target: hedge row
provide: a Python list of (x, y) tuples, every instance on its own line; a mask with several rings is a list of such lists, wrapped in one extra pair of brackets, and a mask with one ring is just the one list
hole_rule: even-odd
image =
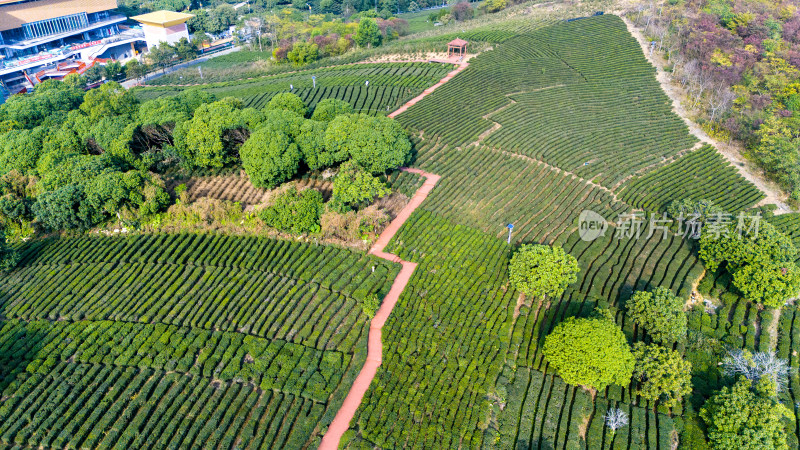
[(173, 326), (125, 323), (105, 321), (91, 322), (31, 322), (10, 321), (2, 323), (0, 330), (0, 367), (8, 368), (6, 379), (0, 382), (0, 387), (13, 383), (15, 372), (22, 369), (30, 373), (48, 374), (59, 361), (156, 369), (199, 376), (212, 380), (234, 381), (258, 385), (264, 390), (274, 389), (312, 399), (317, 402), (325, 402), (341, 380), (350, 357), (337, 352), (326, 352), (279, 340), (269, 340), (237, 333), (217, 332)]
[(0, 408), (0, 442), (5, 445), (36, 446), (66, 448), (266, 448), (300, 448), (312, 439), (315, 427), (324, 411), (324, 405), (293, 395), (271, 390), (262, 391), (250, 385), (234, 382), (217, 381), (158, 370), (63, 362), (58, 362), (47, 374), (33, 373), (11, 391)]
[[(593, 402), (591, 394), (579, 387), (566, 385), (558, 376), (521, 367), (516, 370), (513, 382), (509, 384), (506, 397), (507, 402), (499, 417), (499, 429), (488, 431), (484, 443), (487, 448), (507, 449), (512, 448), (545, 448), (572, 449), (617, 448), (659, 449), (668, 450), (673, 449), (671, 436), (675, 427), (671, 417), (642, 407), (598, 397)], [(621, 429), (612, 437), (603, 423), (603, 417), (609, 407), (618, 407), (628, 413), (630, 424)]]
[(516, 293), (505, 286), (508, 248), (503, 241), (491, 238), (476, 230), (453, 224), (428, 212), (417, 210), (386, 248), (407, 260), (420, 262), (383, 330), (383, 362), (358, 411), (354, 423), (360, 437), (380, 447), (469, 448), (479, 447), (483, 439), (482, 432), (490, 407), (487, 396), (503, 364)]
[(149, 323), (154, 322), (216, 330), (237, 331), (272, 339), (282, 339), (316, 348), (351, 352), (366, 320), (359, 306), (362, 300), (372, 294), (384, 296), (398, 270), (398, 265), (343, 249), (260, 238), (189, 235), (141, 235), (124, 238), (89, 237), (76, 239), (57, 239), (29, 244), (22, 248), (23, 264), (13, 272), (0, 276), (0, 306), (5, 317), (27, 319), (111, 320)]
[(726, 212), (732, 214), (749, 208), (764, 198), (764, 194), (750, 182), (742, 177), (734, 167), (712, 146), (706, 145), (699, 149), (679, 158), (674, 162), (633, 178), (622, 187), (620, 194), (622, 200), (638, 208), (658, 212), (665, 211), (672, 201), (690, 198), (694, 200), (710, 200)]
[(576, 179), (568, 174), (559, 173), (540, 163), (500, 153), (484, 147), (471, 148), (467, 151), (457, 151), (446, 145), (437, 147), (427, 143), (418, 145), (419, 154), (417, 164), (425, 170), (443, 176), (423, 206), (427, 210), (436, 212), (455, 222), (480, 229), (491, 235), (504, 239), (508, 236), (507, 224), (514, 224), (512, 242), (552, 242), (569, 235), (582, 210), (589, 209), (609, 218), (614, 217), (626, 210), (627, 206), (614, 200), (606, 191)]

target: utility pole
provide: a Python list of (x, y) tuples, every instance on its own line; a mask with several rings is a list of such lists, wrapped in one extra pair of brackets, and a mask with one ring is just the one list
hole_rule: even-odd
[(202, 71), (202, 67), (198, 65), (198, 70), (202, 81), (204, 79)]

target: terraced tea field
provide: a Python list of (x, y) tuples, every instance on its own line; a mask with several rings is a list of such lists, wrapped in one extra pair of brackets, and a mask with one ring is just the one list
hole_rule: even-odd
[(400, 266), (342, 249), (255, 238), (190, 235), (107, 237), (52, 239), (25, 246), (19, 269), (2, 277), (0, 360), (4, 398), (0, 411), (0, 442), (7, 444), (32, 442), (61, 447), (155, 446), (161, 448), (209, 447), (213, 446), (249, 448), (301, 447), (315, 440), (336, 411), (365, 358), (366, 318), (359, 305), (368, 295), (384, 295)]
[(734, 213), (750, 208), (764, 198), (764, 194), (753, 185), (745, 180), (728, 161), (711, 146), (707, 145), (680, 158), (669, 164), (648, 172), (641, 176), (634, 177), (620, 189), (621, 199), (635, 207), (658, 212), (666, 209), (670, 202), (686, 198), (711, 200), (727, 212)]
[[(754, 206), (764, 196), (709, 146), (701, 146), (673, 112), (639, 46), (618, 17), (602, 16), (554, 25), (504, 39), (493, 50), (472, 59), (468, 68), (396, 118), (414, 132), (418, 168), (442, 175), (438, 187), (393, 240), (393, 252), (421, 265), (384, 333), (388, 355), (352, 426), (348, 448), (411, 446), (453, 448), (637, 448), (672, 449), (677, 441), (682, 408), (661, 408), (631, 394), (630, 387), (613, 386), (590, 396), (586, 391), (566, 385), (548, 366), (541, 351), (545, 336), (565, 317), (589, 315), (596, 306), (611, 307), (626, 335), (632, 339), (642, 334), (624, 313), (624, 306), (633, 291), (663, 286), (688, 299), (705, 270), (692, 243), (668, 230), (632, 239), (617, 237), (619, 215), (640, 207), (658, 213), (673, 199), (708, 198), (734, 212)], [(520, 299), (495, 261), (514, 248), (505, 244), (508, 223), (513, 223), (512, 243), (557, 243), (578, 260), (578, 278), (561, 297), (542, 300)], [(739, 345), (750, 349), (770, 344), (747, 330), (770, 322), (745, 302), (740, 325), (719, 325), (724, 331), (746, 326)], [(577, 216), (587, 208), (611, 221), (605, 235), (588, 242), (577, 237)], [(720, 379), (717, 366), (694, 348), (679, 347), (699, 367), (698, 396), (708, 395), (706, 379)], [(620, 407), (630, 415), (630, 424), (612, 435), (605, 426), (603, 416), (610, 407)], [(701, 333), (709, 316), (697, 310), (690, 321), (691, 333)]]
[[(673, 450), (683, 435), (699, 427), (697, 409), (726, 381), (719, 364), (725, 348), (774, 351), (797, 370), (800, 347), (800, 313), (794, 304), (775, 311), (747, 302), (734, 292), (728, 272), (706, 273), (695, 243), (670, 229), (632, 238), (623, 237), (621, 215), (635, 210), (660, 214), (672, 200), (708, 199), (732, 213), (751, 209), (765, 196), (713, 147), (697, 141), (671, 107), (641, 49), (619, 17), (605, 15), (572, 21), (511, 18), (501, 26), (469, 28), (459, 35), (494, 46), (471, 60), (467, 68), (397, 116), (414, 142), (413, 167), (441, 177), (427, 196), (415, 197), (416, 208), (385, 248), (391, 261), (337, 247), (251, 237), (189, 234), (115, 237), (50, 238), (21, 244), (19, 268), (0, 276), (0, 446), (86, 448), (318, 448), (362, 367), (381, 363), (362, 401), (342, 410), (356, 413), (341, 441), (342, 448), (642, 449)], [(689, 340), (671, 345), (693, 365), (693, 393), (674, 408), (637, 396), (634, 384), (596, 390), (565, 384), (543, 355), (544, 339), (562, 320), (590, 315), (595, 307), (609, 308), (629, 342), (649, 339), (625, 312), (633, 291), (666, 287), (687, 303)], [(345, 65), (200, 86), (220, 97), (231, 95), (258, 109), (291, 85), (311, 109), (321, 98), (344, 98), (361, 111), (379, 115), (392, 111), (444, 77), (454, 66), (420, 62)], [(562, 295), (534, 299), (519, 294), (509, 280), (508, 261), (518, 244), (556, 244), (576, 258), (580, 272)], [(187, 182), (190, 199), (209, 197), (252, 205), (265, 202), (269, 192), (251, 187), (244, 176), (195, 177)], [(372, 328), (383, 351), (367, 360), (368, 302), (385, 296), (400, 270), (399, 258), (406, 268), (397, 302), (388, 319)], [(589, 209), (607, 220), (608, 230), (596, 239), (582, 239), (578, 232), (579, 215)], [(404, 171), (385, 174), (390, 187), (411, 198), (423, 184), (422, 176)], [(765, 217), (800, 243), (800, 214)], [(800, 377), (792, 370), (788, 389), (779, 394), (785, 405), (800, 405)], [(612, 433), (603, 420), (610, 407), (627, 412), (630, 424)], [(174, 94), (187, 87), (163, 86), (136, 90), (141, 99)], [(328, 193), (331, 182), (308, 178), (299, 182)], [(788, 447), (797, 448), (800, 422), (789, 428)]]
[[(357, 64), (302, 71), (295, 73), (261, 77), (245, 80), (212, 83), (194, 86), (159, 86), (138, 88), (135, 92), (140, 101), (165, 96), (175, 95), (182, 90), (190, 88), (197, 88), (213, 93), (219, 98), (230, 96), (242, 99), (246, 107), (263, 108), (276, 93), (291, 91), (300, 96), (308, 107), (313, 109), (317, 102), (326, 98), (336, 98), (349, 102), (356, 111), (372, 114), (388, 114), (410, 99), (418, 95), (426, 88), (436, 83), (453, 69), (453, 65), (437, 63), (379, 63), (375, 64)], [(316, 77), (316, 88), (313, 81), (312, 76)]]

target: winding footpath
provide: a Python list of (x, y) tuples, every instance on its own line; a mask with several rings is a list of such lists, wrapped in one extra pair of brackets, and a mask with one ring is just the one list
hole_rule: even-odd
[[(436, 84), (426, 89), (419, 95), (413, 98), (407, 102), (398, 109), (387, 116), (390, 118), (394, 118), (415, 104), (423, 98), (431, 93), (436, 89), (447, 82), (459, 73), (468, 67), (469, 63), (465, 61), (457, 63), (458, 67), (454, 70), (450, 72)], [(453, 63), (453, 62), (444, 60), (436, 62), (444, 62)]]
[(416, 263), (401, 260), (398, 256), (384, 252), (386, 246), (410, 216), (423, 202), (439, 180), (441, 176), (410, 168), (404, 168), (400, 170), (421, 175), (427, 179), (415, 193), (411, 200), (381, 234), (369, 253), (386, 260), (400, 263), (402, 267), (380, 307), (371, 321), (368, 340), (368, 350), (366, 362), (359, 373), (339, 410), (321, 441), (320, 450), (334, 450), (338, 448), (341, 437), (349, 428), (352, 420), (382, 361), (382, 329), (417, 266)]
[[(427, 179), (415, 193), (409, 202), (381, 234), (368, 253), (392, 262), (400, 263), (402, 267), (380, 307), (370, 323), (367, 358), (363, 367), (357, 376), (344, 401), (323, 437), (319, 449), (324, 450), (334, 450), (338, 448), (342, 436), (349, 428), (352, 420), (382, 362), (382, 329), (418, 264), (402, 260), (397, 256), (383, 251), (390, 241), (417, 208), (422, 204), (439, 180), (440, 176), (412, 168), (401, 168), (402, 171), (421, 175)], [(424, 90), (422, 94), (410, 100), (387, 117), (393, 118), (403, 112), (468, 67), (468, 61), (459, 62), (457, 67), (436, 84)]]

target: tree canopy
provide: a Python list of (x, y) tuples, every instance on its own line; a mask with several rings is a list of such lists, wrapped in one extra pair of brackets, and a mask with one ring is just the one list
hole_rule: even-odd
[(273, 109), (288, 110), (294, 112), (302, 117), (304, 117), (307, 113), (307, 107), (300, 97), (292, 93), (278, 93), (267, 104), (266, 109)]
[(411, 144), (403, 128), (393, 120), (383, 116), (374, 117), (361, 114), (344, 114), (338, 116), (330, 122), (325, 134), (325, 144), (327, 151), (333, 153), (337, 159), (346, 154), (356, 161), (365, 169), (374, 174), (379, 174), (406, 164), (410, 160), (411, 152)]
[(655, 344), (647, 345), (638, 341), (633, 348), (633, 354), (636, 362), (634, 367), (633, 378), (639, 383), (635, 393), (646, 399), (653, 401), (659, 400), (667, 407), (677, 406), (683, 398), (691, 393), (691, 364), (683, 358), (679, 352)]
[(340, 210), (345, 210), (351, 208), (358, 208), (360, 205), (371, 202), (377, 197), (383, 197), (391, 192), (382, 181), (372, 175), (352, 159), (342, 164), (333, 182), (333, 201), (334, 207)]
[(543, 353), (548, 362), (568, 384), (582, 385), (601, 390), (612, 384), (624, 386), (630, 382), (635, 363), (633, 355), (623, 332), (615, 323), (609, 310), (599, 310), (596, 317), (586, 318), (571, 317), (558, 324), (546, 338), (543, 349)]
[(317, 103), (312, 114), (311, 119), (322, 122), (331, 122), (337, 115), (352, 114), (353, 112), (353, 107), (347, 102), (333, 98), (327, 98)]
[(561, 294), (569, 284), (574, 283), (577, 279), (577, 274), (579, 270), (577, 260), (558, 246), (535, 245), (525, 244), (514, 253), (509, 266), (509, 276), (512, 284), (518, 291), (534, 297), (557, 296)]
[(683, 310), (685, 301), (672, 293), (667, 287), (657, 287), (652, 292), (642, 291), (636, 291), (628, 302), (628, 312), (636, 324), (643, 328), (651, 336), (654, 341), (663, 343), (681, 341), (685, 338), (687, 330), (687, 317)]
[[(175, 144), (188, 164), (198, 167), (222, 167), (235, 158), (237, 146), (244, 140), (241, 131), (245, 126), (241, 114), (241, 110), (233, 103), (223, 99), (212, 103), (204, 104), (197, 108), (192, 119), (181, 123), (176, 127), (174, 132)], [(236, 134), (239, 140), (230, 134)]]
[(301, 158), (301, 154), (297, 146), (289, 135), (277, 127), (271, 124), (267, 124), (254, 132), (241, 148), (239, 153), (242, 160), (242, 164), (253, 185), (257, 187), (272, 188), (289, 179), (297, 172)]
[(700, 416), (708, 426), (707, 435), (713, 448), (723, 450), (754, 449), (788, 449), (785, 430), (782, 422), (783, 418), (793, 416), (789, 410), (777, 400), (774, 386), (768, 378), (762, 378), (754, 388), (751, 382), (742, 376), (732, 387), (724, 387), (715, 395), (709, 399), (700, 411)]
[(700, 240), (700, 256), (709, 271), (714, 271), (723, 264), (728, 272), (733, 275), (733, 284), (748, 300), (760, 303), (770, 307), (781, 307), (786, 299), (795, 295), (800, 291), (800, 270), (795, 263), (797, 251), (790, 239), (768, 222), (761, 220), (757, 230), (739, 230), (732, 224), (722, 229), (721, 233), (704, 232)]
[(380, 45), (382, 40), (382, 36), (379, 28), (375, 20), (370, 18), (362, 18), (359, 22), (357, 31), (353, 38), (354, 41), (361, 47), (367, 47), (367, 48)]

